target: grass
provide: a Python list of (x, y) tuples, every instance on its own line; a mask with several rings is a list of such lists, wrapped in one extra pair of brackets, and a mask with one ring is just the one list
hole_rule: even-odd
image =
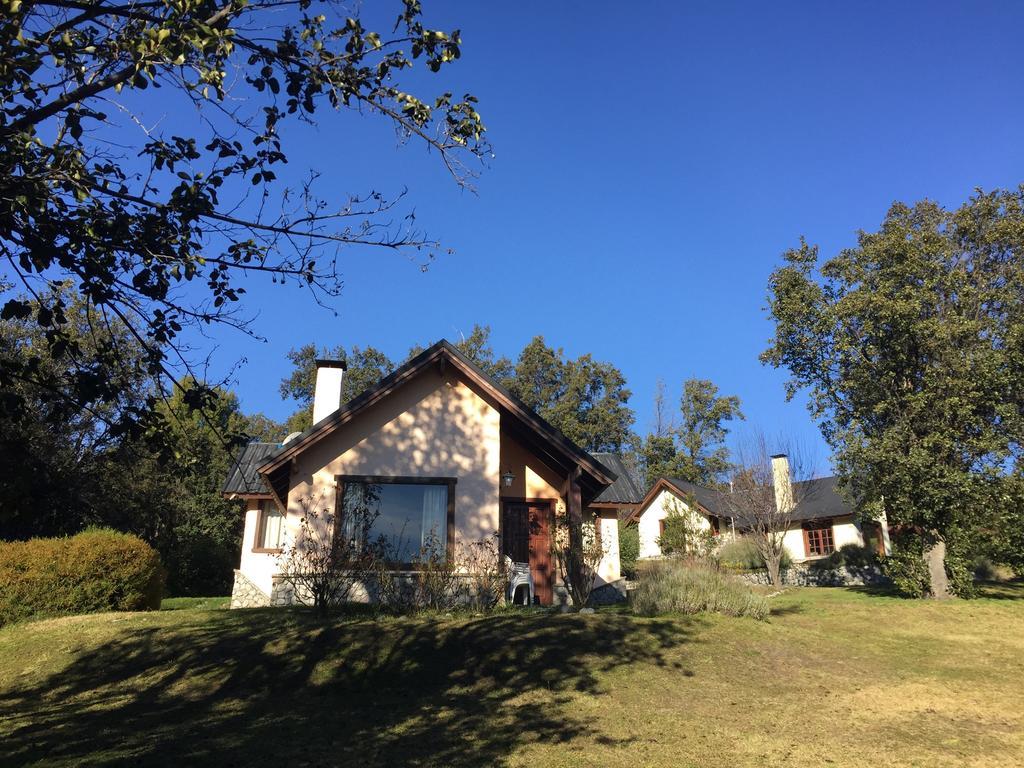
[(230, 596), (225, 596), (221, 597), (188, 597), (166, 598), (161, 601), (160, 610), (165, 611), (188, 610), (200, 609), (200, 610), (228, 608), (230, 601)]
[(0, 630), (0, 766), (224, 765), (551, 766), (981, 766), (1024, 765), (1024, 583), (994, 587), (983, 599), (940, 604), (899, 600), (864, 589), (793, 589), (773, 598), (769, 621), (711, 615), (646, 619), (615, 610), (589, 615), (505, 612), (487, 617), (335, 618), (323, 625), (301, 610), (230, 611), (208, 607), (134, 614), (105, 614), (25, 623)]

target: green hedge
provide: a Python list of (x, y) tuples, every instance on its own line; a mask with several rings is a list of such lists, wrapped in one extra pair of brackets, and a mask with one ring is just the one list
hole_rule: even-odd
[(0, 543), (0, 625), (27, 618), (119, 610), (159, 609), (164, 581), (164, 572), (157, 552), (138, 537), (107, 529), (91, 529), (71, 537)]

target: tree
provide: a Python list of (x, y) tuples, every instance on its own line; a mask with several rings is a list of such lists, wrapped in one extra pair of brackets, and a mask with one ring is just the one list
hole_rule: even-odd
[(743, 418), (738, 396), (720, 396), (718, 388), (712, 381), (692, 378), (684, 381), (680, 401), (680, 421), (677, 425), (663, 416), (663, 386), (660, 382), (655, 400), (657, 425), (654, 433), (648, 434), (640, 446), (640, 456), (648, 484), (653, 484), (660, 476), (674, 477), (707, 487), (716, 487), (729, 469), (728, 452), (724, 442), (728, 433), (727, 422)]
[[(128, 412), (138, 420), (146, 417), (147, 397), (152, 388), (142, 350), (120, 322), (104, 323), (99, 313), (65, 285), (53, 287), (67, 314), (65, 333), (84, 357), (109, 356), (110, 363), (102, 380), (81, 372), (66, 358), (37, 357), (34, 351), (45, 344), (45, 331), (27, 320), (11, 319), (0, 324), (0, 370), (23, 371), (24, 375), (4, 379), (0, 395), (0, 482), (0, 525), (5, 539), (74, 534), (88, 524), (106, 524), (104, 482), (111, 453), (124, 441), (125, 435), (112, 427)], [(58, 300), (45, 294), (37, 304), (32, 296), (20, 297), (35, 308)]]
[[(109, 526), (141, 536), (159, 551), (168, 570), (168, 584), (173, 594), (221, 594), (230, 587), (232, 569), (237, 557), (243, 515), (239, 503), (220, 499), (219, 490), (238, 446), (255, 433), (281, 435), (281, 427), (260, 414), (249, 418), (241, 412), (236, 396), (218, 387), (211, 387), (216, 397), (201, 411), (189, 408), (184, 399), (194, 385), (187, 378), (171, 397), (156, 401), (157, 419), (145, 412), (155, 388), (146, 370), (143, 350), (120, 322), (103, 323), (101, 314), (71, 290), (61, 286), (70, 321), (68, 331), (85, 355), (96, 349), (116, 348), (119, 365), (109, 387), (122, 394), (118, 400), (95, 397), (84, 403), (74, 402), (76, 368), (65, 359), (44, 358), (31, 379), (16, 382), (18, 398), (0, 398), (0, 456), (6, 471), (0, 474), (0, 526), (6, 539), (75, 534), (90, 525)], [(41, 330), (34, 323), (12, 320), (0, 325), (0, 355), (23, 363), (28, 349), (40, 342)], [(140, 435), (117, 430), (118, 409), (135, 408), (148, 429)], [(167, 423), (174, 429), (157, 428)]]
[(785, 265), (774, 272), (769, 284), (769, 310), (777, 330), (763, 361), (789, 370), (788, 396), (805, 387), (810, 393), (809, 408), (836, 454), (843, 484), (864, 515), (876, 518), (882, 510), (901, 533), (895, 545), (925, 558), (921, 591), (936, 597), (969, 593), (971, 583), (966, 565), (972, 539), (981, 528), (992, 529), (993, 489), (1021, 460), (1024, 371), (1024, 187), (1014, 191), (979, 192), (960, 208), (950, 212), (931, 202), (892, 205), (878, 233), (860, 232), (857, 245), (820, 264), (818, 249), (803, 242), (785, 255)]
[[(324, 107), (372, 114), (433, 151), (460, 185), (472, 176), (463, 159), (486, 157), (485, 131), (473, 95), (420, 98), (401, 86), (397, 76), (420, 65), (435, 73), (461, 56), (461, 34), (425, 28), (419, 0), (403, 0), (392, 35), (373, 32), (343, 2), (304, 0), (283, 5), (275, 0), (198, 0), (194, 2), (77, 2), (70, 0), (14, 1), (0, 19), (0, 43), (4, 64), (0, 77), (0, 251), (12, 278), (36, 299), (7, 298), (0, 317), (37, 324), (45, 343), (0, 369), (0, 384), (11, 398), (20, 397), (10, 382), (34, 376), (44, 356), (64, 359), (74, 368), (72, 401), (120, 399), (106, 384), (117, 369), (116, 352), (78, 347), (67, 305), (60, 293), (49, 290), (56, 281), (71, 279), (103, 322), (120, 321), (143, 350), (146, 372), (162, 387), (193, 372), (189, 340), (213, 323), (249, 330), (244, 308), (245, 278), (256, 275), (307, 288), (316, 302), (339, 295), (342, 284), (336, 256), (348, 248), (410, 249), (429, 263), (439, 244), (416, 230), (414, 216), (396, 216), (400, 199), (373, 191), (344, 199), (322, 199), (316, 169), (288, 173), (287, 122), (313, 122)], [(146, 113), (148, 87), (160, 88), (159, 112), (190, 110), (189, 131), (167, 132)], [(122, 428), (136, 427), (139, 414), (133, 409), (115, 410)], [(211, 388), (189, 393), (189, 407), (202, 407), (213, 395)]]
[[(122, 463), (126, 477), (120, 485), (126, 489), (136, 488), (141, 476), (154, 478), (149, 484), (160, 497), (159, 501), (145, 493), (137, 494), (135, 499), (122, 502), (120, 506), (133, 512), (120, 526), (133, 531), (144, 516), (140, 511), (148, 504), (162, 511), (159, 520), (164, 530), (151, 532), (147, 538), (160, 552), (168, 571), (168, 587), (176, 595), (226, 594), (230, 589), (241, 543), (244, 515), (242, 503), (221, 498), (220, 489), (242, 445), (258, 434), (283, 436), (284, 429), (261, 414), (251, 417), (244, 414), (234, 393), (216, 386), (214, 400), (201, 411), (189, 408), (182, 394), (178, 392), (157, 406), (175, 428), (163, 435), (157, 444), (130, 445)], [(185, 380), (186, 391), (192, 382)]]
[[(454, 346), (487, 374), (500, 383), (507, 384), (513, 373), (513, 363), (506, 357), (496, 357), (493, 349), (490, 344), (491, 326), (474, 324), (469, 336), (461, 335)], [(416, 344), (410, 349), (407, 360), (424, 351), (425, 347)]]
[(623, 374), (614, 365), (594, 360), (591, 355), (586, 354), (574, 360), (566, 358), (562, 350), (549, 347), (541, 336), (536, 336), (521, 352), (514, 367), (513, 376), (508, 385), (512, 392), (574, 442), (590, 451), (618, 451), (628, 441), (630, 427), (635, 419), (627, 401), (630, 395)]
[(793, 522), (793, 513), (797, 506), (808, 500), (814, 486), (803, 481), (812, 477), (813, 471), (799, 449), (791, 444), (785, 447), (788, 468), (783, 476), (779, 476), (767, 438), (763, 432), (755, 431), (737, 448), (731, 474), (729, 490), (718, 494), (723, 507), (736, 526), (745, 530), (753, 541), (766, 567), (771, 584), (778, 586), (782, 584), (781, 566), (785, 556), (784, 539)]
[(346, 362), (347, 367), (342, 380), (342, 402), (346, 402), (372, 387), (396, 368), (395, 364), (385, 353), (372, 346), (362, 348), (355, 344), (350, 350), (341, 345), (331, 350), (325, 348), (320, 350), (313, 344), (307, 344), (288, 353), (288, 358), (294, 367), (290, 376), (282, 380), (280, 386), (281, 395), (298, 401), (301, 407), (289, 419), (286, 425), (288, 432), (303, 431), (312, 425), (312, 409), (316, 376), (316, 358), (336, 359)]

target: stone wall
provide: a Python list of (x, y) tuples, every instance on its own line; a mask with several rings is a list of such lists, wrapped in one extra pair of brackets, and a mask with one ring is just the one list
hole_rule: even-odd
[(267, 607), (271, 605), (271, 598), (258, 587), (237, 568), (234, 572), (234, 580), (230, 604), (230, 608), (244, 608)]
[(603, 585), (594, 589), (591, 595), (590, 601), (592, 605), (608, 605), (627, 602), (627, 583), (625, 579), (620, 579)]
[[(817, 567), (809, 564), (797, 564), (782, 572), (783, 584), (791, 586), (884, 586), (890, 583), (876, 566), (857, 567), (845, 566), (829, 569)], [(770, 584), (766, 571), (740, 573), (740, 577), (749, 582), (762, 585)]]

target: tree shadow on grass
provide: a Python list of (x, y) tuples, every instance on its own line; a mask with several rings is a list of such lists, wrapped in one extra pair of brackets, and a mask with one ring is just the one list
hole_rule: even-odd
[(1024, 579), (1019, 578), (1008, 581), (987, 581), (979, 583), (979, 595), (984, 598), (999, 600), (1024, 600)]
[(843, 591), (876, 597), (885, 597), (896, 598), (900, 597), (899, 593), (890, 585), (856, 585), (842, 587)]
[(771, 606), (770, 609), (769, 616), (774, 618), (803, 613), (805, 612), (805, 607), (798, 604), (791, 604), (781, 606), (775, 605)]
[(659, 664), (691, 676), (672, 651), (694, 639), (695, 622), (622, 616), (498, 615), (468, 620), (336, 618), (323, 623), (301, 610), (212, 612), (183, 624), (139, 629), (79, 655), (67, 668), (43, 681), (4, 692), (0, 700), (0, 765), (33, 763), (78, 765), (298, 765), (479, 766), (504, 764), (515, 749), (532, 743), (563, 744), (571, 751), (603, 738), (572, 705), (575, 694), (603, 694), (602, 674), (639, 661)]

